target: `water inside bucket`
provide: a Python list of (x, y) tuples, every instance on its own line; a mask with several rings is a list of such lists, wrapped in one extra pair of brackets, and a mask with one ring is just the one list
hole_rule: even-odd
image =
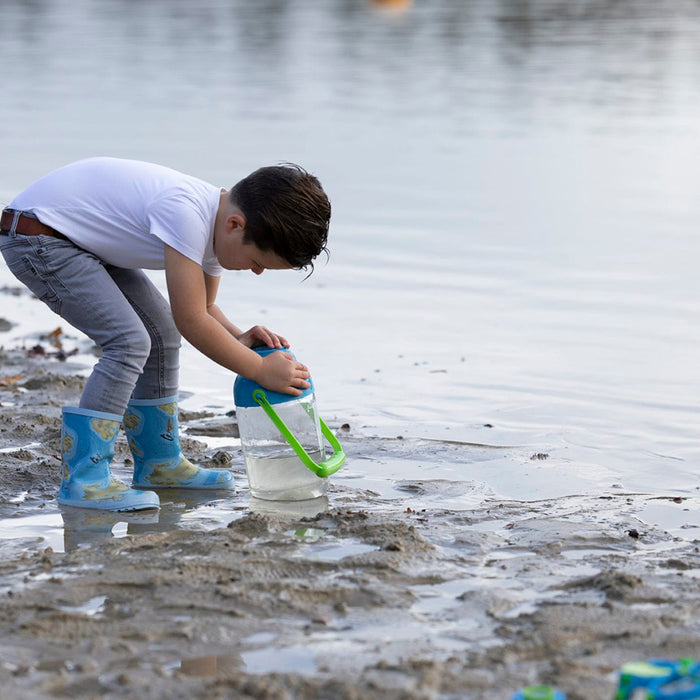
[[(313, 499), (325, 495), (327, 486), (327, 479), (319, 477), (306, 467), (297, 456), (288, 454), (275, 457), (262, 457), (246, 456), (246, 466), (251, 495), (257, 498), (265, 500), (292, 501)], [(320, 451), (310, 454), (311, 458), (317, 462), (323, 461), (324, 457)]]

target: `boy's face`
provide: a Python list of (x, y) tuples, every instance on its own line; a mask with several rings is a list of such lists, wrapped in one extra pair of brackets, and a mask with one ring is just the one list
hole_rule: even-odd
[(228, 270), (251, 270), (254, 274), (259, 275), (266, 269), (276, 270), (291, 269), (291, 265), (285, 260), (273, 252), (260, 250), (253, 242), (243, 242), (244, 230), (242, 226), (237, 225), (226, 229), (222, 234), (215, 238), (215, 254), (222, 267)]

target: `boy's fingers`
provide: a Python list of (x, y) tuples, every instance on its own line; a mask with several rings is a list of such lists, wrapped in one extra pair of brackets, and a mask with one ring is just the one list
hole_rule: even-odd
[(253, 337), (271, 348), (279, 348), (283, 347), (281, 340), (281, 338), (267, 328), (259, 325), (252, 328), (250, 332)]
[(263, 334), (263, 338), (268, 347), (275, 348), (281, 347), (278, 342), (277, 337), (266, 328), (262, 328)]
[(281, 336), (270, 331), (266, 328), (263, 329), (268, 333), (270, 340), (268, 343), (269, 345), (271, 341), (272, 346), (277, 347), (275, 348), (289, 347), (289, 343)]

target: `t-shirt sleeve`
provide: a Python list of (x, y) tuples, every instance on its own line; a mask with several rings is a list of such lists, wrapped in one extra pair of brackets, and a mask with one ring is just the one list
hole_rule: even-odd
[(221, 273), (221, 268), (212, 258), (208, 250), (211, 235), (209, 221), (198, 203), (183, 195), (177, 195), (160, 198), (149, 207), (147, 214), (151, 234), (202, 267), (207, 274), (218, 277)]

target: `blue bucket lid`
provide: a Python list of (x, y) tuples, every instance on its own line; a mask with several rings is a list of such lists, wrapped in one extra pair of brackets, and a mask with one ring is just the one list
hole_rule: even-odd
[[(311, 384), (309, 388), (303, 389), (301, 394), (296, 396), (273, 391), (263, 388), (255, 381), (239, 375), (234, 382), (234, 402), (237, 407), (259, 407), (259, 405), (253, 398), (253, 392), (258, 389), (263, 389), (270, 404), (278, 404), (297, 400), (313, 394), (314, 390), (313, 383), (310, 377), (307, 381)], [(253, 348), (253, 350), (263, 357), (273, 352), (280, 351), (286, 352), (296, 359), (293, 352), (286, 348), (270, 348), (266, 346)]]

